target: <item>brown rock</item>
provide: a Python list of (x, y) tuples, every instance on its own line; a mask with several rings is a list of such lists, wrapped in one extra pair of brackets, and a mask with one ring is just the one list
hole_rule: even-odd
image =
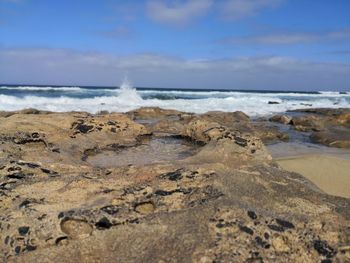
[(314, 115), (307, 115), (303, 116), (293, 117), (291, 121), (290, 120), (290, 124), (294, 126), (295, 129), (301, 131), (319, 131), (323, 129), (323, 125), (321, 120), (322, 119)]
[(270, 121), (273, 122), (276, 122), (284, 124), (290, 124), (290, 123), (292, 119), (292, 118), (286, 115), (276, 115), (272, 117), (268, 120)]
[(344, 148), (350, 148), (350, 133), (349, 129), (342, 127), (335, 127), (325, 131), (312, 133), (310, 137), (312, 141), (318, 143), (326, 145), (331, 147)]
[[(316, 186), (297, 174), (287, 172), (276, 166), (267, 152), (252, 123), (241, 113), (210, 113), (197, 115), (150, 109), (139, 116), (153, 120), (139, 123), (130, 119), (128, 114), (107, 113), (94, 115), (86, 113), (15, 114), (1, 119), (0, 148), (0, 261), (33, 262), (184, 262), (198, 261), (237, 262), (267, 261), (286, 262), (320, 262), (326, 255), (336, 262), (343, 260), (344, 254), (332, 252), (344, 248), (349, 236), (350, 208), (349, 200), (323, 194)], [(105, 162), (105, 166), (92, 162), (92, 158), (99, 156)]]

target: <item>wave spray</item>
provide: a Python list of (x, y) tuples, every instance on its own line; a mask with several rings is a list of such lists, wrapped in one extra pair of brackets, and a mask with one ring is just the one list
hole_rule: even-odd
[(124, 79), (120, 87), (119, 92), (118, 98), (120, 99), (124, 99), (132, 104), (139, 103), (143, 100), (141, 96), (137, 93), (137, 90), (133, 87), (131, 83), (127, 77), (124, 77)]

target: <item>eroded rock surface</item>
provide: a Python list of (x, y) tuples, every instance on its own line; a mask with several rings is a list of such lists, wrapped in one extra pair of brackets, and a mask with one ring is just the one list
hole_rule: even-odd
[[(4, 262), (322, 262), (346, 262), (350, 260), (349, 238), (350, 199), (327, 196), (311, 183), (297, 174), (286, 172), (277, 166), (266, 151), (256, 129), (247, 116), (241, 112), (231, 113), (212, 112), (198, 115), (152, 108), (145, 108), (125, 114), (50, 113), (31, 110), (23, 112), (0, 113), (0, 259)], [(101, 160), (105, 160), (105, 165), (101, 165)]]
[(343, 148), (350, 148), (350, 109), (344, 108), (332, 109), (324, 108), (314, 109), (303, 109), (291, 111), (293, 114), (297, 113), (298, 115), (293, 117), (286, 115), (276, 115), (268, 119), (272, 122), (277, 122), (290, 125), (297, 131), (305, 132), (309, 132), (311, 141), (332, 147)]

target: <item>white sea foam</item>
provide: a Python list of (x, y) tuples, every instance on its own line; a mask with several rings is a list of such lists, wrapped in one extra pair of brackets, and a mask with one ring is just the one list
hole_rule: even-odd
[[(251, 116), (259, 116), (272, 114), (300, 108), (306, 108), (327, 107), (331, 108), (350, 107), (350, 94), (339, 94), (339, 92), (323, 92), (319, 94), (293, 93), (253, 93), (230, 91), (203, 91), (157, 90), (145, 90), (137, 91), (132, 86), (128, 80), (125, 80), (119, 89), (87, 89), (76, 87), (29, 87), (22, 86), (16, 88), (32, 91), (43, 88), (49, 91), (52, 89), (64, 90), (73, 89), (83, 95), (89, 94), (84, 97), (70, 96), (71, 92), (63, 93), (66, 95), (59, 97), (45, 96), (45, 94), (40, 96), (31, 95), (22, 97), (21, 96), (1, 94), (1, 87), (0, 90), (0, 110), (20, 110), (26, 108), (34, 108), (42, 110), (56, 111), (60, 112), (69, 111), (85, 111), (93, 113), (103, 110), (118, 112), (124, 112), (147, 106), (159, 107), (169, 109), (174, 109), (188, 112), (203, 113), (209, 111), (242, 111)], [(179, 99), (162, 99), (162, 95), (170, 98), (174, 95)], [(270, 101), (278, 102), (280, 104), (269, 104)], [(102, 94), (97, 92), (101, 92), (101, 90), (107, 92)], [(143, 100), (142, 96), (148, 98)]]
[[(276, 97), (245, 96), (243, 99), (242, 96), (222, 98), (190, 99), (164, 100), (154, 99), (144, 100), (137, 96), (128, 96), (127, 93), (121, 93), (121, 96), (109, 96), (81, 99), (68, 97), (50, 98), (46, 97), (28, 96), (21, 98), (13, 96), (4, 95), (0, 95), (0, 110), (18, 110), (26, 108), (35, 108), (43, 110), (56, 111), (60, 112), (67, 111), (85, 111), (95, 113), (102, 110), (121, 112), (133, 110), (145, 106), (155, 106), (170, 109), (175, 109), (189, 112), (202, 113), (215, 110), (224, 111), (235, 111), (240, 110), (252, 116), (267, 115), (292, 109), (318, 107), (350, 107), (349, 102), (343, 98), (339, 99), (335, 104), (334, 100), (324, 98), (322, 99), (310, 101), (298, 100), (290, 100), (284, 101), (279, 104), (268, 104), (269, 99), (276, 101)], [(308, 106), (311, 102), (312, 106)]]
[(0, 91), (1, 89), (6, 90), (13, 90), (32, 91), (80, 91), (83, 90), (79, 87), (54, 87), (46, 86), (44, 87), (40, 86), (0, 86)]

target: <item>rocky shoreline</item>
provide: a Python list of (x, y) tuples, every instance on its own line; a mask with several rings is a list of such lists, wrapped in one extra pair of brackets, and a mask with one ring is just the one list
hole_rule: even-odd
[(350, 109), (323, 109), (303, 110), (265, 120), (252, 120), (242, 112), (209, 112), (205, 114), (194, 114), (156, 108), (142, 108), (125, 114), (103, 112), (94, 115), (82, 112), (59, 113), (45, 112), (31, 109), (18, 112), (0, 112), (0, 259), (4, 262), (346, 262), (350, 260), (350, 199), (327, 195), (309, 181), (298, 174), (284, 171), (271, 157), (263, 144), (277, 140), (288, 140), (288, 135), (275, 127), (273, 121), (308, 134), (313, 141), (334, 147), (350, 148)]

